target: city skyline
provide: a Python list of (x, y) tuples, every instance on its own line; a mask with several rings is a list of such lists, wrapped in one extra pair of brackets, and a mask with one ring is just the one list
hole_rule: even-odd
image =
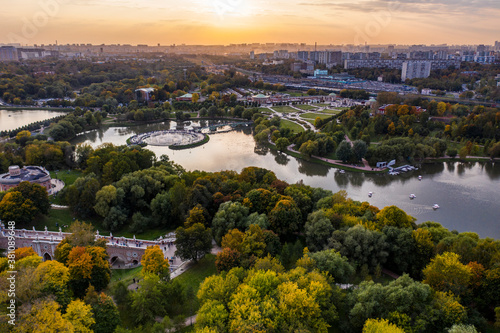
[(500, 3), (492, 0), (480, 0), (472, 2), (465, 2), (458, 0), (439, 0), (431, 3), (426, 0), (398, 0), (392, 1), (376, 0), (340, 1), (317, 0), (306, 2), (302, 0), (265, 2), (260, 0), (253, 1), (245, 0), (194, 0), (178, 3), (155, 0), (142, 1), (132, 0), (119, 1), (115, 0), (94, 1), (66, 0), (24, 0), (5, 4), (0, 17), (0, 43), (43, 44), (53, 44), (56, 40), (61, 44), (83, 43), (102, 44), (146, 44), (150, 45), (191, 44), (214, 45), (237, 43), (270, 42), (336, 44), (457, 44), (492, 44), (499, 39), (498, 33), (500, 24), (496, 18), (500, 13)]

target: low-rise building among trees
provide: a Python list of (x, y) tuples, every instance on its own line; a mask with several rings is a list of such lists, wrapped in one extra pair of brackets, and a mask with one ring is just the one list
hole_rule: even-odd
[(38, 184), (45, 188), (49, 194), (51, 194), (52, 188), (51, 182), (51, 178), (49, 172), (45, 168), (38, 166), (26, 166), (22, 168), (16, 165), (14, 165), (9, 167), (9, 172), (4, 174), (0, 174), (0, 191), (7, 191), (12, 188), (17, 187), (21, 182), (26, 181)]

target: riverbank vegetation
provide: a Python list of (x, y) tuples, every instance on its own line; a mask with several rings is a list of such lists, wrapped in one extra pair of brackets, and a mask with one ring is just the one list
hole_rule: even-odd
[[(492, 239), (480, 239), (477, 234), (452, 232), (433, 221), (415, 225), (416, 220), (395, 206), (377, 208), (368, 203), (350, 200), (344, 190), (337, 193), (300, 184), (288, 184), (278, 179), (271, 171), (253, 167), (244, 168), (240, 173), (229, 171), (212, 173), (196, 171), (187, 172), (165, 158), (155, 159), (154, 153), (135, 147), (107, 145), (96, 149), (84, 146), (76, 152), (84, 174), (60, 194), (77, 218), (99, 221), (101, 234), (107, 231), (133, 230), (138, 235), (150, 229), (178, 230), (177, 248), (182, 250), (182, 257), (200, 258), (211, 249), (189, 241), (192, 235), (208, 235), (209, 245), (212, 236), (221, 248), (215, 259), (217, 274), (203, 281), (197, 293), (199, 303), (190, 303), (200, 279), (190, 278), (185, 287), (180, 281), (162, 282), (156, 289), (157, 277), (142, 277), (138, 291), (128, 291), (127, 286), (120, 284), (111, 290), (124, 322), (135, 331), (151, 332), (157, 317), (169, 316), (162, 325), (175, 318), (180, 326), (181, 319), (198, 309), (197, 328), (224, 331), (257, 324), (267, 330), (271, 327), (286, 327), (292, 330), (304, 329), (325, 333), (330, 325), (344, 332), (360, 332), (368, 319), (385, 319), (393, 325), (417, 332), (444, 332), (455, 324), (473, 325), (481, 331), (496, 320), (495, 313), (498, 297), (500, 242)], [(401, 277), (396, 280), (380, 279), (385, 269)], [(159, 298), (176, 299), (177, 306), (156, 302)], [(249, 306), (248, 302), (253, 302), (251, 311), (239, 316), (239, 308)], [(343, 289), (338, 283), (354, 284), (359, 287)], [(146, 310), (139, 316), (133, 316), (138, 306)], [(84, 295), (90, 292), (80, 288), (75, 295)], [(63, 303), (51, 305), (61, 307), (61, 313), (67, 311)], [(304, 314), (298, 317), (289, 315), (297, 311)], [(444, 271), (454, 271), (457, 275), (451, 276)], [(276, 309), (269, 313), (264, 309)], [(44, 309), (49, 305), (40, 303)]]

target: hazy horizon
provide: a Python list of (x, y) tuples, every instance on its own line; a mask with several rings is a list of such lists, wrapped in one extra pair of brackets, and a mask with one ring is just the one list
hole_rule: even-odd
[(248, 43), (299, 43), (328, 45), (355, 44), (399, 44), (403, 45), (420, 44), (491, 45), (500, 38), (500, 2), (493, 0), (479, 0), (468, 2), (460, 0), (372, 0), (338, 1), (334, 0), (292, 1), (277, 0), (272, 2), (260, 0), (194, 0), (177, 3), (170, 0), (121, 0), (22, 0), (5, 4), (0, 15), (0, 43), (43, 44), (54, 44), (56, 40), (61, 44), (130, 44), (167, 45), (176, 44), (199, 45), (222, 45)]

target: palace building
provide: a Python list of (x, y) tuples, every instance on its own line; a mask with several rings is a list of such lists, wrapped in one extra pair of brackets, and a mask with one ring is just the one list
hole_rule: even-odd
[(0, 191), (6, 191), (19, 185), (21, 182), (26, 181), (38, 184), (46, 188), (47, 192), (51, 194), (52, 187), (51, 182), (51, 178), (49, 172), (45, 168), (38, 166), (26, 166), (22, 168), (16, 165), (14, 165), (9, 167), (9, 172), (4, 174), (0, 174)]

